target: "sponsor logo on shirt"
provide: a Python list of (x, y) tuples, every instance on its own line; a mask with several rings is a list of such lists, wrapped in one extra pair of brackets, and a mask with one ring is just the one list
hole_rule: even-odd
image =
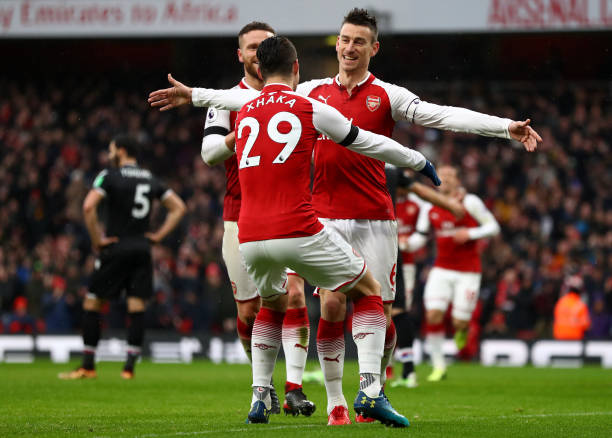
[(366, 97), (366, 105), (368, 109), (372, 112), (376, 111), (380, 106), (381, 102), (381, 98), (378, 96), (371, 96), (371, 95)]

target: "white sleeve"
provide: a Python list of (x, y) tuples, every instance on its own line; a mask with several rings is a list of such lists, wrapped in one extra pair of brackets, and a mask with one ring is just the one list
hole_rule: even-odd
[(463, 203), (466, 210), (472, 217), (478, 221), (479, 225), (478, 227), (469, 228), (468, 232), (471, 240), (474, 240), (494, 236), (500, 232), (500, 227), (493, 214), (489, 211), (480, 198), (472, 194), (467, 194), (464, 199)]
[(420, 209), (414, 233), (408, 238), (407, 244), (405, 250), (409, 252), (413, 252), (425, 246), (430, 227), (429, 212), (432, 207), (432, 203), (425, 203)]
[(203, 88), (192, 88), (192, 104), (196, 107), (211, 107), (224, 110), (239, 111), (244, 104), (257, 97), (261, 93), (256, 90), (235, 88), (227, 90), (219, 90)]
[(235, 151), (229, 150), (225, 143), (225, 136), (231, 131), (230, 122), (230, 112), (225, 110), (218, 110), (210, 107), (207, 113), (201, 149), (201, 155), (204, 162), (209, 166), (213, 166), (224, 161), (233, 155)]
[[(332, 82), (334, 78), (327, 78), (323, 79), (317, 79), (304, 82), (297, 85), (296, 92), (303, 96), (309, 96), (313, 89), (323, 84), (328, 84)], [(313, 98), (319, 99), (326, 100), (326, 96), (313, 96)]]
[(512, 120), (505, 118), (501, 118), (458, 107), (444, 106), (422, 101), (418, 99), (410, 103), (405, 114), (405, 119), (416, 124), (432, 128), (477, 134), (484, 136), (495, 137), (511, 139), (508, 129)]
[(419, 97), (407, 89), (375, 79), (375, 83), (383, 87), (385, 90), (389, 98), (392, 118), (396, 121), (401, 120), (411, 120), (415, 102), (419, 102)]
[(403, 146), (392, 139), (356, 127), (336, 109), (315, 100), (308, 98), (313, 104), (313, 123), (316, 129), (336, 143), (346, 147), (350, 150), (372, 158), (387, 162), (399, 167), (407, 167), (417, 170), (421, 170), (425, 167), (426, 161), (425, 157), (419, 152)]

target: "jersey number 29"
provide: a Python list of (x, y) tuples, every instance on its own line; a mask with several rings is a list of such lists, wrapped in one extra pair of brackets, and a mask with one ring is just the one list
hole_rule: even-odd
[[(278, 143), (285, 144), (284, 148), (280, 152), (272, 162), (276, 164), (281, 164), (285, 162), (294, 150), (298, 143), (302, 132), (302, 126), (298, 117), (292, 113), (286, 112), (279, 112), (270, 119), (267, 126), (267, 133), (270, 139)], [(260, 155), (249, 156), (259, 134), (260, 126), (258, 120), (252, 117), (247, 117), (242, 119), (239, 125), (237, 139), (242, 138), (243, 129), (248, 126), (250, 130), (239, 165), (240, 169), (250, 167), (259, 166), (260, 162)], [(288, 122), (291, 126), (289, 133), (280, 133), (277, 126), (282, 122)]]

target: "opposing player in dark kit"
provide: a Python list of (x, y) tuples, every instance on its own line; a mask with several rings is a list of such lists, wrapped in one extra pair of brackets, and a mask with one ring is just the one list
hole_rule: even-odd
[[(144, 313), (147, 299), (151, 297), (153, 292), (152, 275), (151, 244), (159, 243), (175, 228), (185, 213), (185, 205), (178, 195), (168, 188), (148, 170), (138, 166), (137, 159), (139, 146), (135, 140), (127, 136), (122, 135), (115, 138), (109, 145), (109, 161), (116, 166), (104, 170), (98, 175), (85, 199), (83, 206), (85, 221), (91, 240), (92, 247), (98, 254), (88, 293), (83, 303), (83, 337), (84, 347), (82, 364), (78, 369), (58, 375), (63, 379), (93, 378), (97, 376), (95, 369), (95, 353), (101, 332), (100, 309), (103, 300), (117, 298), (125, 290), (129, 320), (127, 341), (128, 345), (127, 359), (120, 377), (131, 380), (134, 376), (134, 366), (140, 354), (144, 336)], [(168, 212), (165, 221), (157, 231), (149, 232), (150, 213), (155, 199), (159, 199)], [(108, 215), (105, 221), (105, 233), (101, 228), (96, 209), (102, 201), (106, 201)]]

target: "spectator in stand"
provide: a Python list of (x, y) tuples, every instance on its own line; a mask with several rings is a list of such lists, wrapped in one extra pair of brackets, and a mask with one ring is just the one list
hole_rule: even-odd
[(51, 288), (43, 297), (43, 304), (44, 320), (47, 333), (69, 333), (73, 326), (72, 315), (73, 313), (72, 308), (75, 302), (74, 296), (66, 293), (66, 280), (60, 276), (56, 275), (51, 277)]
[(22, 334), (31, 334), (35, 332), (36, 328), (36, 323), (33, 317), (27, 313), (27, 309), (28, 303), (26, 298), (22, 296), (18, 296), (14, 301), (13, 308), (13, 314), (9, 316), (8, 324), (9, 332), (12, 334), (24, 333)]
[(553, 334), (555, 339), (562, 340), (581, 340), (591, 324), (588, 309), (586, 305), (582, 300), (580, 295), (583, 291), (583, 280), (578, 276), (571, 276), (566, 283), (567, 292), (560, 298), (555, 307), (554, 314), (554, 321)]

